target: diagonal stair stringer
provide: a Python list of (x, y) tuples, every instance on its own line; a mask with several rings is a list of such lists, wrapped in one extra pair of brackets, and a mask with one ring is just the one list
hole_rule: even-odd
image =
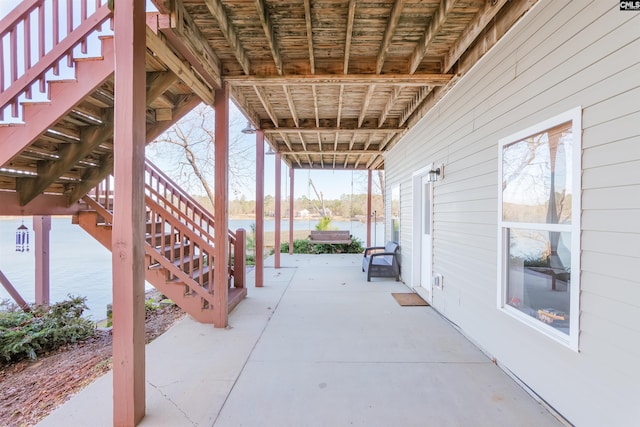
[(114, 60), (114, 46), (112, 37), (103, 37), (102, 42), (102, 56), (95, 58), (85, 58), (75, 62), (76, 80), (50, 81), (48, 90), (49, 102), (27, 102), (24, 106), (24, 124), (16, 124), (0, 127), (0, 166), (5, 165), (14, 157), (47, 131), (51, 123), (56, 123), (77, 105), (85, 99), (88, 94), (94, 91), (113, 75), (115, 67)]

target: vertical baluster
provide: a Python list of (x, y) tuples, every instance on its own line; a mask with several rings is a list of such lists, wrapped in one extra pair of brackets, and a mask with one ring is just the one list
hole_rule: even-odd
[(72, 32), (74, 27), (73, 16), (74, 16), (73, 9), (73, 0), (67, 0), (67, 36)]
[(31, 39), (31, 19), (30, 14), (26, 16), (24, 23), (24, 38), (23, 36), (24, 43), (25, 65), (25, 71), (30, 69), (32, 67), (31, 50), (31, 46), (32, 42)]
[[(67, 22), (67, 31), (66, 38), (72, 33), (74, 27), (73, 22), (73, 7), (72, 0), (67, 0), (66, 12), (67, 14), (66, 18)], [(70, 49), (67, 55), (67, 66), (71, 68), (73, 65), (73, 49)]]
[[(44, 5), (41, 5), (38, 9), (38, 27), (38, 50), (37, 63), (45, 54), (45, 35), (46, 25), (44, 17)], [(46, 90), (46, 80), (44, 74), (43, 74), (39, 81), (39, 91), (43, 94)]]
[[(204, 248), (200, 247), (199, 249), (198, 258), (198, 266), (199, 264), (200, 273), (198, 278), (198, 282), (202, 287), (205, 283), (204, 266)], [(194, 260), (191, 256), (190, 261)], [(191, 270), (192, 272), (192, 276), (193, 274), (193, 270)]]
[[(80, 24), (85, 23), (83, 22), (87, 20), (87, 1), (89, 0), (82, 0), (81, 3), (80, 20)], [(81, 52), (84, 54), (88, 53), (87, 52), (87, 40), (88, 39), (84, 38), (81, 43)]]
[[(59, 0), (53, 0), (52, 5), (52, 48), (56, 46), (60, 42), (59, 35), (59, 19), (60, 21), (59, 12)], [(53, 74), (58, 77), (59, 74), (59, 63), (57, 60), (53, 67)]]
[(110, 204), (110, 198), (111, 200), (110, 193), (110, 176), (108, 176), (105, 181), (105, 203), (104, 205), (107, 210), (112, 210), (113, 208)]
[(59, 0), (52, 0), (52, 33), (53, 31), (52, 38), (53, 46), (55, 46), (60, 42), (59, 33), (59, 22), (60, 18), (59, 13)]
[[(1, 63), (0, 61), (0, 91), (4, 91), (5, 89), (4, 80), (5, 68), (5, 64), (3, 60)], [(4, 39), (0, 38), (0, 58), (4, 58), (4, 45), (3, 40)], [(0, 110), (0, 115), (3, 115), (5, 109), (1, 109), (3, 110)]]
[[(30, 34), (31, 24), (31, 17), (28, 13), (24, 20), (23, 37), (24, 63), (25, 74), (32, 67), (31, 52), (31, 39)], [(25, 91), (26, 98), (31, 100), (32, 96), (32, 92), (33, 84), (29, 84)]]
[(15, 29), (10, 30), (9, 34), (10, 44), (10, 83), (12, 84), (18, 79), (17, 75), (18, 71), (17, 62), (18, 55), (17, 50), (17, 44), (16, 27)]

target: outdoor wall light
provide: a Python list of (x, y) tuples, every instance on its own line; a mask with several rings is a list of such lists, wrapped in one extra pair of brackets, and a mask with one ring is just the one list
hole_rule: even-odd
[(248, 120), (246, 127), (241, 130), (242, 133), (245, 134), (255, 134), (256, 132), (256, 130)]
[(430, 170), (427, 175), (427, 181), (429, 182), (433, 182), (441, 180), (444, 178), (444, 166), (445, 165), (441, 164), (438, 168)]

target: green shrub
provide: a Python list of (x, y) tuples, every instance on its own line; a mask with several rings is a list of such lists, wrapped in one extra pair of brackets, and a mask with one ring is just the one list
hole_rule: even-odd
[(37, 355), (60, 347), (66, 344), (80, 341), (92, 336), (95, 331), (95, 325), (91, 320), (81, 317), (83, 312), (87, 309), (85, 297), (74, 297), (69, 295), (67, 300), (48, 306), (32, 305), (27, 312), (7, 302), (0, 303), (0, 361), (7, 363), (15, 362), (25, 358), (35, 359)]
[(321, 218), (320, 219), (317, 225), (316, 223), (315, 229), (319, 231), (333, 230), (333, 227), (331, 226), (332, 218), (327, 216), (325, 216)]
[[(356, 254), (363, 253), (364, 249), (362, 241), (357, 238), (352, 238), (351, 244), (313, 244), (307, 239), (302, 239), (294, 240), (294, 248), (293, 252), (297, 254), (332, 254), (345, 253)], [(289, 245), (287, 241), (281, 244), (280, 251), (285, 253), (289, 251)]]

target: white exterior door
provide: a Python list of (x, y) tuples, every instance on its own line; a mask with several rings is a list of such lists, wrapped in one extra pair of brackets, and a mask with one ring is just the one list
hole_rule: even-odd
[(413, 278), (412, 283), (415, 290), (430, 303), (432, 299), (432, 188), (431, 184), (427, 179), (427, 174), (421, 171), (414, 176), (414, 217), (413, 221), (414, 239), (413, 244), (414, 250), (413, 267)]

